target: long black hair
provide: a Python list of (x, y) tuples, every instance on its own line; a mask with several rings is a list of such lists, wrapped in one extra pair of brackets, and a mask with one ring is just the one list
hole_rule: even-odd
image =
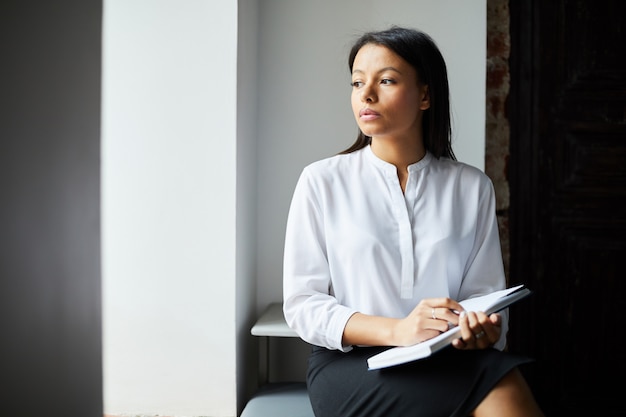
[[(451, 131), (449, 89), (446, 65), (442, 55), (432, 38), (426, 33), (412, 29), (393, 26), (387, 30), (368, 32), (362, 35), (355, 43), (350, 52), (348, 61), (351, 74), (355, 58), (360, 49), (367, 44), (374, 44), (386, 47), (402, 58), (416, 70), (418, 82), (428, 86), (430, 106), (424, 113), (422, 130), (425, 149), (431, 153), (437, 158), (444, 157), (456, 159), (451, 146)], [(348, 148), (340, 153), (344, 154), (350, 153), (363, 148), (371, 143), (371, 137), (367, 136), (359, 128), (359, 133), (355, 142)]]

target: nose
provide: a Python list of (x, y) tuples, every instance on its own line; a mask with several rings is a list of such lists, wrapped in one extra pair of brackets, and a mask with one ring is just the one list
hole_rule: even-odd
[(362, 88), (361, 93), (361, 101), (364, 102), (371, 103), (375, 101), (376, 99), (376, 92), (375, 92), (373, 87), (367, 85)]

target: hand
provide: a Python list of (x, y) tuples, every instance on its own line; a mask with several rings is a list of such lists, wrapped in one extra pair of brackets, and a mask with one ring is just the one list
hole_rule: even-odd
[(399, 346), (409, 346), (427, 340), (440, 334), (457, 325), (459, 321), (459, 317), (457, 312), (462, 310), (461, 304), (449, 298), (431, 298), (422, 300), (406, 318), (398, 321), (393, 330), (393, 335), (394, 345)]
[(467, 312), (463, 311), (459, 317), (459, 325), (461, 328), (461, 339), (454, 340), (453, 347), (460, 349), (484, 349), (493, 346), (499, 340), (501, 333), (501, 316), (498, 314), (493, 314), (489, 316), (481, 312)]

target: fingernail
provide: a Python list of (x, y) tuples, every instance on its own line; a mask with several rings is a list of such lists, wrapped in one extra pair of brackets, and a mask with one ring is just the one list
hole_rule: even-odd
[(459, 316), (461, 318), (465, 317), (466, 315), (466, 311), (462, 311)]

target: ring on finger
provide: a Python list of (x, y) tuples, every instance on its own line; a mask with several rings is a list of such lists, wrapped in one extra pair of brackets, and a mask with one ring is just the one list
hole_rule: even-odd
[(483, 331), (480, 332), (474, 335), (475, 337), (475, 339), (479, 339), (483, 337), (485, 334), (485, 332)]
[(437, 319), (435, 312), (435, 308), (432, 308), (431, 313), (432, 319), (436, 319), (435, 320)]

